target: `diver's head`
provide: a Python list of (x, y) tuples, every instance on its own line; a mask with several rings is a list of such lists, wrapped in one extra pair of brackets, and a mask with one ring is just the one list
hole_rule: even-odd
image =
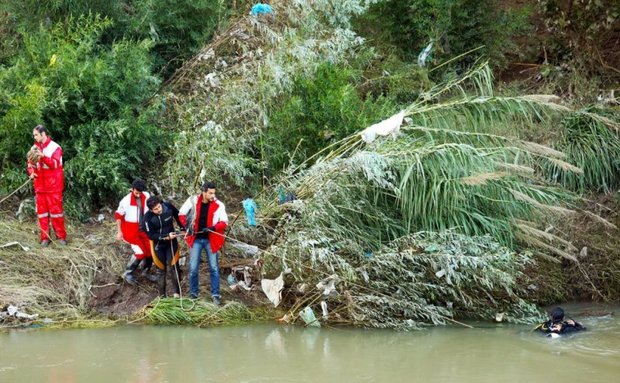
[(552, 321), (556, 322), (558, 321), (562, 321), (564, 318), (564, 311), (561, 307), (557, 307), (553, 309), (550, 314)]

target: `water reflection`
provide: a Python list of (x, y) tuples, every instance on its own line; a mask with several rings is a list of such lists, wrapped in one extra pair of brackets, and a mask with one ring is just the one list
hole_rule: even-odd
[(616, 316), (578, 317), (591, 330), (555, 340), (532, 334), (529, 326), (497, 325), (478, 323), (473, 330), (462, 328), (439, 328), (422, 332), (404, 333), (347, 329), (324, 329), (276, 326), (259, 326), (203, 329), (191, 328), (131, 326), (111, 329), (51, 331), (16, 331), (0, 334), (0, 382), (307, 382), (523, 382), (573, 381), (615, 381), (620, 373), (620, 322)]

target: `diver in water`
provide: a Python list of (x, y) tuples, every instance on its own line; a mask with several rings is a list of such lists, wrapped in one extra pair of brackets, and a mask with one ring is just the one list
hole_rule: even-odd
[(564, 311), (561, 307), (556, 307), (551, 311), (550, 315), (551, 319), (537, 326), (535, 330), (546, 333), (549, 336), (560, 335), (583, 330), (587, 330), (581, 323), (577, 322), (572, 319), (564, 320), (565, 316)]

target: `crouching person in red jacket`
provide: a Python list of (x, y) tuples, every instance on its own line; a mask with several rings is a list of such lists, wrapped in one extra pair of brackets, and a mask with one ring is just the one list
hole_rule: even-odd
[(150, 241), (143, 229), (144, 216), (148, 209), (146, 201), (151, 195), (146, 191), (146, 182), (140, 179), (135, 179), (131, 186), (131, 191), (121, 200), (115, 213), (118, 229), (116, 240), (129, 243), (134, 254), (131, 257), (124, 272), (123, 277), (129, 284), (135, 285), (137, 282), (134, 273), (142, 261), (143, 264), (142, 276), (153, 282), (157, 282), (157, 276), (148, 273), (153, 263), (151, 250)]
[(46, 127), (38, 124), (33, 131), (34, 145), (31, 150), (37, 154), (28, 160), (27, 173), (33, 181), (35, 196), (36, 207), (40, 231), (40, 238), (41, 246), (45, 247), (49, 245), (51, 237), (49, 231), (50, 219), (59, 244), (66, 245), (66, 234), (64, 222), (63, 200), (64, 178), (62, 155), (62, 148), (48, 136)]

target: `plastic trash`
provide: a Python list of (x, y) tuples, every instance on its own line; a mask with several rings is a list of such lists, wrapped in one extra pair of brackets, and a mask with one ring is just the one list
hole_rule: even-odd
[(316, 317), (312, 309), (308, 306), (307, 306), (300, 312), (299, 316), (305, 323), (308, 327), (321, 327), (320, 323)]
[(319, 282), (316, 286), (318, 290), (323, 290), (323, 295), (327, 296), (336, 291), (336, 285), (339, 281), (339, 279), (337, 275), (333, 275)]
[(7, 310), (6, 310), (10, 316), (14, 316), (18, 311), (18, 306), (8, 305)]
[(274, 304), (274, 308), (278, 306), (281, 300), (281, 292), (284, 286), (283, 273), (281, 273), (277, 278), (272, 280), (263, 278), (261, 281), (261, 287), (267, 298)]
[(19, 310), (18, 306), (10, 305), (10, 304), (6, 307), (6, 311), (0, 312), (0, 320), (3, 320), (9, 317), (14, 317), (19, 319), (32, 320), (38, 318), (38, 314), (27, 314)]
[(268, 4), (264, 4), (259, 2), (252, 6), (250, 13), (253, 16), (257, 16), (263, 14), (273, 14), (273, 10), (271, 6)]
[(246, 266), (243, 271), (243, 275), (245, 284), (247, 287), (251, 287), (252, 286), (252, 282), (251, 271), (250, 267)]
[(31, 249), (29, 247), (25, 246), (20, 243), (16, 241), (11, 241), (13, 242), (9, 242), (3, 245), (0, 245), (0, 248), (7, 248), (13, 246), (19, 246), (23, 251), (27, 252)]
[(427, 46), (419, 53), (417, 60), (417, 62), (420, 67), (424, 67), (426, 65), (426, 61), (430, 58), (430, 54), (433, 46), (433, 41), (431, 40)]
[(322, 311), (322, 315), (323, 319), (327, 319), (329, 314), (328, 313), (328, 307), (326, 302), (325, 301), (321, 301), (320, 303)]
[(308, 284), (306, 283), (302, 283), (297, 286), (297, 291), (301, 294), (305, 294), (308, 288)]
[(235, 285), (237, 282), (237, 280), (233, 274), (232, 273), (227, 276), (227, 283), (231, 286)]
[(278, 194), (278, 200), (279, 204), (283, 204), (285, 202), (286, 198), (286, 194), (284, 189), (282, 186), (278, 186), (278, 190), (277, 188)]
[(371, 143), (375, 140), (377, 135), (384, 136), (393, 135), (397, 134), (402, 123), (404, 118), (404, 111), (402, 111), (397, 114), (389, 118), (371, 126), (365, 129), (361, 133), (361, 139), (367, 143)]
[(248, 223), (249, 226), (256, 226), (256, 220), (255, 216), (257, 211), (257, 205), (255, 201), (251, 198), (246, 198), (246, 199), (242, 201), (242, 203)]
[(278, 190), (278, 198), (279, 204), (284, 204), (284, 203), (293, 201), (297, 199), (295, 193), (293, 192), (286, 193), (283, 187), (279, 185)]

